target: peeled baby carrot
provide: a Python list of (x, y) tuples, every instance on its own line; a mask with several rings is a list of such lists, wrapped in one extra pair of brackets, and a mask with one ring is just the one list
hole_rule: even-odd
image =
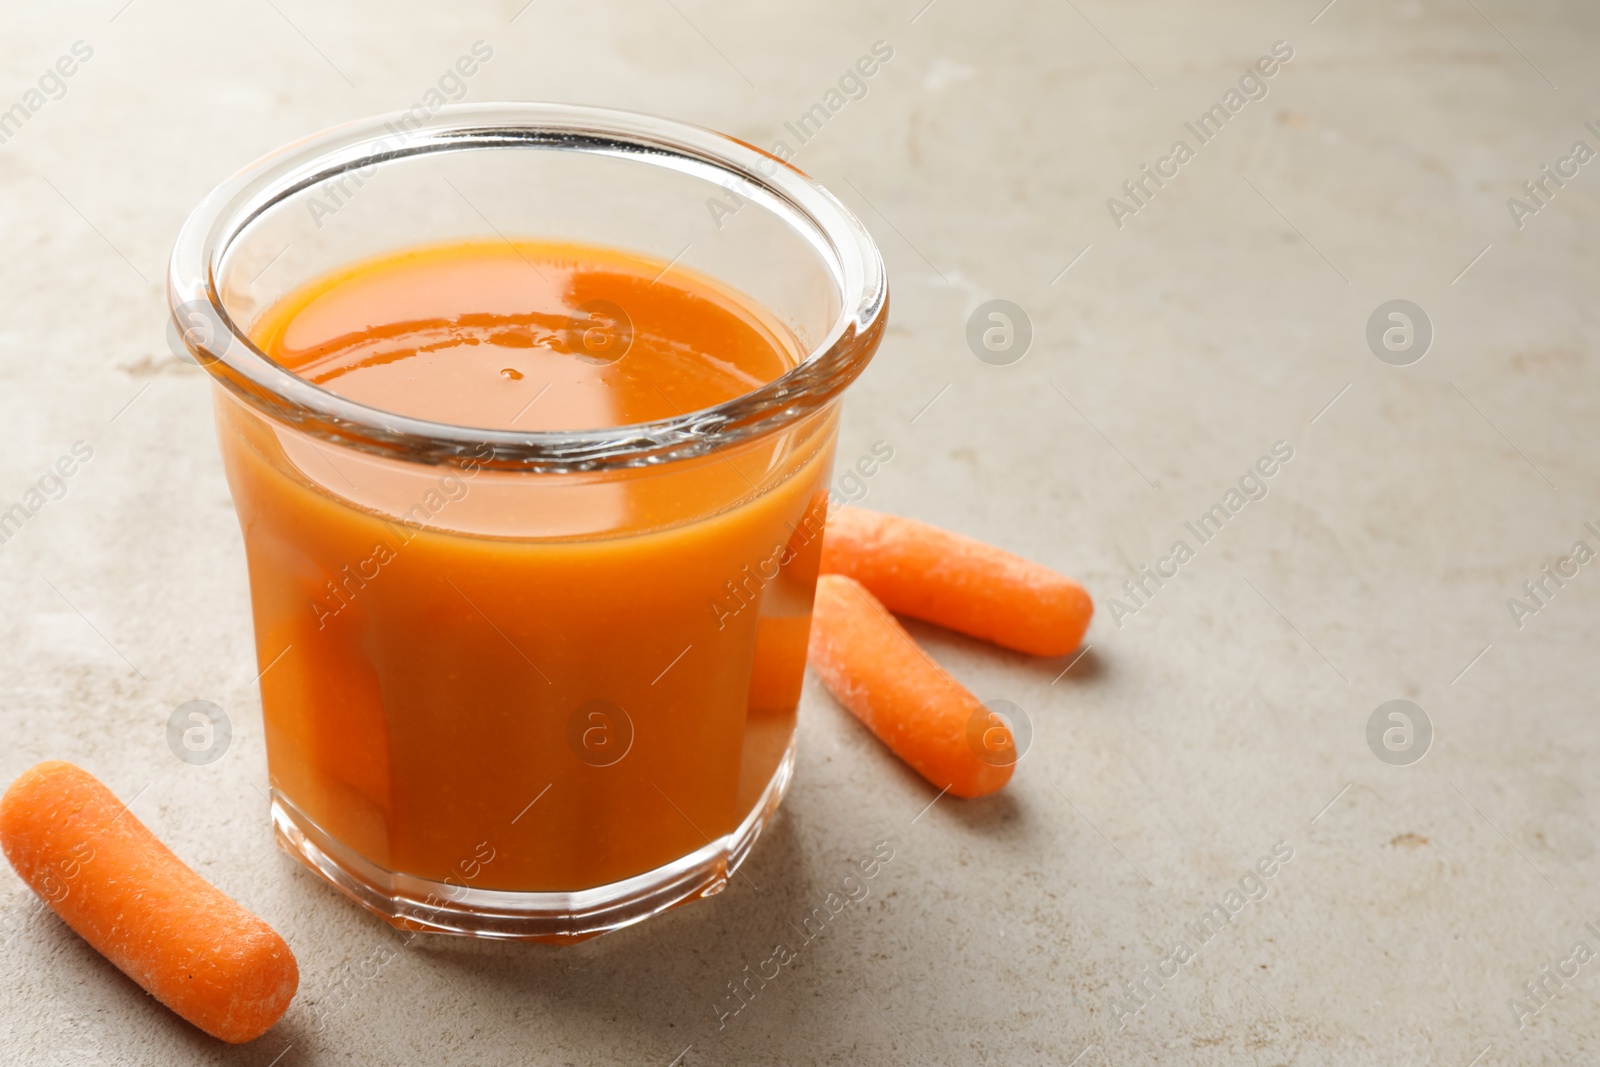
[(19, 875), (79, 935), (154, 997), (195, 1026), (224, 1041), (237, 1044), (259, 1037), (284, 1013), (298, 986), (298, 966), (287, 944), (273, 929), (195, 873), (168, 849), (94, 776), (70, 763), (49, 760), (23, 772), (0, 799), (0, 846)]
[(922, 522), (853, 507), (843, 507), (827, 518), (821, 572), (846, 575), (860, 582), (889, 609), (1040, 657), (1062, 655), (1079, 647), (1093, 612), (1092, 598), (1080, 585), (1055, 571), (982, 542)]
[[(1010, 780), (1016, 752), (1010, 733), (1003, 725), (995, 726), (983, 704), (931, 659), (877, 600), (855, 580), (837, 575), (822, 575), (817, 583), (808, 660), (830, 692), (886, 745), (934, 785), (961, 797), (979, 797), (999, 790)], [(973, 739), (981, 733), (985, 748), (979, 749)]]

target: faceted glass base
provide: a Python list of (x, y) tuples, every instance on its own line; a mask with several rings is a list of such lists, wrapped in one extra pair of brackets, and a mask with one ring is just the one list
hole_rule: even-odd
[(274, 789), (271, 810), (278, 844), (359, 904), (398, 928), (463, 936), (570, 944), (628, 926), (692, 899), (712, 896), (722, 891), (778, 808), (792, 779), (796, 748), (792, 739), (774, 774), (750, 812), (733, 832), (678, 860), (632, 878), (594, 888), (570, 892), (525, 892), (475, 889), (392, 872), (372, 864), (332, 839)]

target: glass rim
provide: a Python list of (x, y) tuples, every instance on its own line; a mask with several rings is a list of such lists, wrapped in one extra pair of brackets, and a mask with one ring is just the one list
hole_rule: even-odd
[[(473, 462), (491, 468), (548, 471), (583, 471), (642, 466), (707, 454), (720, 447), (782, 428), (828, 405), (859, 375), (877, 347), (886, 324), (887, 278), (879, 249), (860, 220), (821, 184), (788, 163), (737, 138), (692, 124), (631, 111), (549, 103), (448, 104), (420, 121), (413, 112), (392, 112), (340, 125), (283, 146), (250, 164), (217, 186), (189, 215), (176, 240), (166, 280), (169, 311), (182, 344), (214, 379), (254, 409), (322, 439), (366, 452), (419, 463)], [(840, 309), (829, 329), (792, 368), (765, 385), (720, 404), (666, 419), (584, 430), (526, 431), (465, 426), (406, 416), (354, 401), (308, 381), (274, 361), (255, 345), (223, 306), (218, 278), (224, 259), (257, 218), (295, 195), (344, 174), (415, 156), (489, 148), (593, 152), (676, 169), (710, 179), (714, 171), (741, 181), (740, 196), (766, 200), (786, 222), (805, 224), (800, 236), (819, 254), (839, 289)], [(202, 314), (207, 328), (197, 330), (188, 316)]]

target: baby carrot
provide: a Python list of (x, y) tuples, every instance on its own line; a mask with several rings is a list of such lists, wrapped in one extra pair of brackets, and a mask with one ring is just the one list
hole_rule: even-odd
[(96, 778), (71, 763), (48, 761), (26, 770), (0, 798), (0, 846), (19, 875), (79, 935), (155, 998), (201, 1030), (233, 1044), (259, 1037), (284, 1013), (298, 986), (297, 964), (288, 946), (274, 930), (195, 873), (168, 849)]
[[(887, 746), (934, 785), (960, 797), (978, 797), (1000, 790), (1011, 778), (1015, 749), (1008, 729), (993, 722), (983, 704), (932, 660), (876, 599), (854, 579), (834, 575), (822, 575), (817, 583), (808, 659), (828, 690)], [(982, 754), (974, 741), (975, 725), (984, 738)]]
[(1040, 657), (1063, 655), (1079, 646), (1094, 610), (1091, 597), (1080, 585), (1055, 571), (982, 542), (922, 522), (853, 507), (843, 507), (827, 518), (821, 572), (845, 575), (860, 582), (889, 609)]

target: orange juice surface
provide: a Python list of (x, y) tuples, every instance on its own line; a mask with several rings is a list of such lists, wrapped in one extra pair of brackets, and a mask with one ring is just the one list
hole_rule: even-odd
[[(567, 892), (644, 874), (704, 847), (738, 827), (774, 776), (793, 736), (820, 546), (835, 416), (831, 408), (766, 435), (657, 465), (559, 474), (495, 468), (487, 447), (453, 465), (402, 461), (338, 445), (272, 420), (222, 392), (218, 427), (249, 560), (270, 773), (278, 796), (325, 837), (379, 869), (472, 889)], [(270, 358), (325, 389), (387, 412), (461, 426), (518, 431), (593, 429), (674, 417), (744, 395), (791, 369), (801, 353), (793, 334), (747, 298), (670, 265), (588, 246), (505, 242), (452, 244), (387, 256), (318, 280), (284, 297), (258, 318), (251, 336)]]

